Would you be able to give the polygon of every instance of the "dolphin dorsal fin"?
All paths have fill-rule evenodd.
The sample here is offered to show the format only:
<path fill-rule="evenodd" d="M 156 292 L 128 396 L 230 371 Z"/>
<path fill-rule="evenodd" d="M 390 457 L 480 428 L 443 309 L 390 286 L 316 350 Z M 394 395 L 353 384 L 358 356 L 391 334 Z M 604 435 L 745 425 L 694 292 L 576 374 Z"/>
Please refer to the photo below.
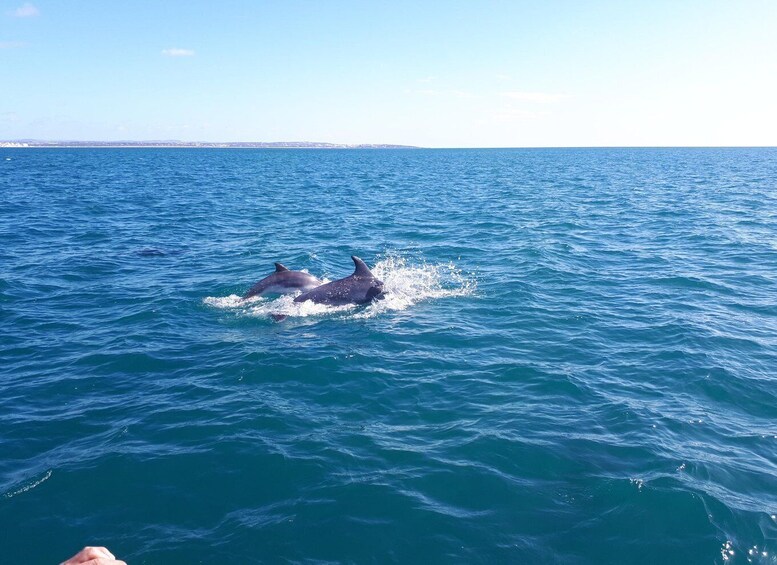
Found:
<path fill-rule="evenodd" d="M 276 262 L 274 263 L 276 270 L 275 272 L 282 272 L 289 271 L 289 269 L 282 264 L 278 262 Z"/>
<path fill-rule="evenodd" d="M 352 261 L 353 259 L 355 265 L 355 269 L 354 276 L 361 277 L 374 277 L 370 270 L 364 262 L 359 258 L 355 256 L 352 256 Z"/>

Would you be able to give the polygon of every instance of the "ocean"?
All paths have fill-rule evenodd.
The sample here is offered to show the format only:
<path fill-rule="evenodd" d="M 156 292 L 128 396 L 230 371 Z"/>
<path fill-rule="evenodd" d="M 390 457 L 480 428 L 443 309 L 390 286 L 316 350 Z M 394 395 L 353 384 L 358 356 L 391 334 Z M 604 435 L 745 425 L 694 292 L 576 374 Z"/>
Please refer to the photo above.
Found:
<path fill-rule="evenodd" d="M 777 564 L 777 148 L 426 150 L 0 149 L 0 161 L 0 562 L 57 564 L 85 545 L 104 545 L 131 565 L 215 563 L 676 563 Z M 238 298 L 276 262 L 332 280 L 352 274 L 351 254 L 360 256 L 386 284 L 387 298 L 370 306 L 333 308 L 294 304 L 290 297 Z"/>

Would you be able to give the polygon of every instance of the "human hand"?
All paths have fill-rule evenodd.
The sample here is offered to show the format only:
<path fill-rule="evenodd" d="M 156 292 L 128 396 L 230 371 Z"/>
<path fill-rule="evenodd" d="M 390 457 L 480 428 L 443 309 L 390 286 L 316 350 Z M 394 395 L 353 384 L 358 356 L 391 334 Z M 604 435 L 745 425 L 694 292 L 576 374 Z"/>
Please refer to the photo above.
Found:
<path fill-rule="evenodd" d="M 71 558 L 61 563 L 60 565 L 126 565 L 125 561 L 116 560 L 115 556 L 105 547 L 91 547 L 87 546 Z"/>

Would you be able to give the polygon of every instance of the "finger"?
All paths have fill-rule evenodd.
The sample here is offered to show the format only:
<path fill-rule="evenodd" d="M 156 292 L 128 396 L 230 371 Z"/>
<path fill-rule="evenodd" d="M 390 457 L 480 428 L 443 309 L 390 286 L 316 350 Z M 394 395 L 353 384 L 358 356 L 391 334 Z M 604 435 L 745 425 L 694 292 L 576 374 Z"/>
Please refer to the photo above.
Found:
<path fill-rule="evenodd" d="M 82 559 L 78 563 L 88 562 L 90 560 L 103 558 L 106 559 L 114 560 L 115 558 L 111 552 L 107 550 L 107 548 L 100 546 L 86 546 L 78 556 Z"/>
<path fill-rule="evenodd" d="M 95 559 L 104 559 L 115 560 L 115 557 L 107 548 L 99 546 L 86 546 L 74 556 L 59 565 L 80 565 Z"/>
<path fill-rule="evenodd" d="M 79 565 L 128 565 L 123 561 L 119 561 L 103 557 L 92 559 L 88 561 L 80 563 Z"/>
<path fill-rule="evenodd" d="M 111 559 L 115 559 L 117 558 L 109 551 L 107 547 L 99 546 L 93 547 L 84 547 L 84 556 L 90 559 L 97 559 L 102 558 Z"/>
<path fill-rule="evenodd" d="M 91 548 L 98 554 L 96 557 L 105 557 L 115 561 L 116 557 L 105 547 L 101 546 Z"/>
<path fill-rule="evenodd" d="M 59 565 L 77 565 L 82 563 L 88 559 L 87 553 L 91 548 L 87 546 L 82 549 L 70 558 L 63 562 Z"/>

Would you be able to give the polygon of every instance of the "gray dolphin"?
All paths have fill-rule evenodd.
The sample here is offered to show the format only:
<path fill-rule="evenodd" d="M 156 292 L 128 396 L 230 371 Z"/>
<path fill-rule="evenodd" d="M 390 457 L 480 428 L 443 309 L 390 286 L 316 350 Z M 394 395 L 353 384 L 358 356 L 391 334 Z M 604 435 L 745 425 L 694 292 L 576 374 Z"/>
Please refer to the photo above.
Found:
<path fill-rule="evenodd" d="M 366 304 L 376 299 L 384 299 L 384 283 L 375 277 L 364 262 L 356 256 L 352 256 L 355 266 L 355 270 L 353 274 L 347 277 L 319 286 L 296 297 L 293 302 L 302 302 L 310 300 L 315 303 L 337 306 L 349 304 Z"/>
<path fill-rule="evenodd" d="M 276 271 L 262 279 L 252 286 L 242 299 L 246 299 L 257 295 L 268 294 L 286 294 L 298 291 L 307 291 L 312 289 L 321 285 L 321 281 L 312 275 L 301 271 L 292 271 L 280 263 L 275 263 Z"/>

